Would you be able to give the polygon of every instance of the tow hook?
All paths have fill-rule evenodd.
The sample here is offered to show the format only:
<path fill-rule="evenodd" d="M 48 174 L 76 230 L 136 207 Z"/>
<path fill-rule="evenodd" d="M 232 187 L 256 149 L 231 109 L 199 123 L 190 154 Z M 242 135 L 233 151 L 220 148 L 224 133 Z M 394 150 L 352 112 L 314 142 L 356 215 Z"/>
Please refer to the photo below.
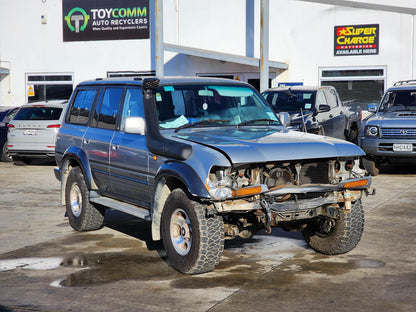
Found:
<path fill-rule="evenodd" d="M 260 205 L 265 212 L 266 216 L 266 226 L 265 224 L 266 230 L 266 234 L 271 234 L 271 218 L 272 220 L 270 208 L 266 200 L 262 199 L 260 202 Z"/>
<path fill-rule="evenodd" d="M 344 194 L 344 206 L 346 211 L 350 211 L 351 209 L 351 197 L 352 197 L 350 193 L 347 191 L 345 191 Z"/>

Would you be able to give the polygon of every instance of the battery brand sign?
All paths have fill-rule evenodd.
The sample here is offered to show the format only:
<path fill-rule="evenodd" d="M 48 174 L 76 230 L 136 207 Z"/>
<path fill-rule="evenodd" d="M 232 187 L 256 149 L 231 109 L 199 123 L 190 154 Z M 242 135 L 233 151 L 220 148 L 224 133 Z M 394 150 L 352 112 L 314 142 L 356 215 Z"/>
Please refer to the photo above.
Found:
<path fill-rule="evenodd" d="M 377 55 L 379 52 L 379 24 L 371 24 L 367 25 L 336 26 L 334 26 L 334 55 L 337 56 L 360 55 Z"/>
<path fill-rule="evenodd" d="M 104 40 L 139 39 L 149 39 L 149 0 L 63 0 L 62 4 L 63 12 L 62 16 L 63 30 L 63 41 L 81 41 Z"/>

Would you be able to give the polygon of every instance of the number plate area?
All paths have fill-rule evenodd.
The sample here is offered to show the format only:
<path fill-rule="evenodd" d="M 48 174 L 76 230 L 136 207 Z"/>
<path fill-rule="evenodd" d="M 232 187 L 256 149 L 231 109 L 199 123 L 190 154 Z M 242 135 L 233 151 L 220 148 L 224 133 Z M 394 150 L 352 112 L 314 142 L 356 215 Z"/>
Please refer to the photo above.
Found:
<path fill-rule="evenodd" d="M 396 152 L 412 152 L 413 150 L 413 145 L 411 144 L 402 144 L 396 143 L 398 144 L 393 144 L 393 151 Z"/>
<path fill-rule="evenodd" d="M 27 129 L 23 131 L 23 134 L 26 135 L 37 135 L 37 130 L 35 129 Z"/>

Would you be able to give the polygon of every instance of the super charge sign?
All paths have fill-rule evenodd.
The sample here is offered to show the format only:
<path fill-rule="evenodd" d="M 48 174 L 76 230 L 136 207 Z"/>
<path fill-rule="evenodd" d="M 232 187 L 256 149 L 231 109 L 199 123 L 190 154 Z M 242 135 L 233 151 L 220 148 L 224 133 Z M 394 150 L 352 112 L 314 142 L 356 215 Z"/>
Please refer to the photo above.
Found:
<path fill-rule="evenodd" d="M 379 52 L 379 24 L 370 24 L 368 25 L 359 25 L 337 26 L 334 27 L 334 56 L 363 55 L 377 55 Z"/>

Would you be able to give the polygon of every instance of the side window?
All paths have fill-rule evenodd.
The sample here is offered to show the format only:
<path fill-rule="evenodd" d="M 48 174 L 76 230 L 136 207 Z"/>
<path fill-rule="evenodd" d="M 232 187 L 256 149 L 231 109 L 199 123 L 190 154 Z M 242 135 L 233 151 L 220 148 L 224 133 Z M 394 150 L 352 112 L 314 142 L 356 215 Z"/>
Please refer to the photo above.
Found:
<path fill-rule="evenodd" d="M 10 111 L 7 116 L 8 121 L 11 121 L 14 117 L 16 114 L 18 110 L 19 109 L 15 109 L 11 111 Z"/>
<path fill-rule="evenodd" d="M 126 94 L 124 100 L 122 116 L 120 130 L 124 132 L 124 121 L 126 117 L 144 117 L 144 113 L 142 97 L 142 93 L 140 89 L 136 88 L 130 88 L 126 90 Z"/>
<path fill-rule="evenodd" d="M 73 123 L 86 125 L 88 122 L 89 116 L 91 109 L 97 90 L 93 90 L 79 90 L 76 94 L 75 98 L 69 110 L 68 122 Z"/>
<path fill-rule="evenodd" d="M 335 90 L 330 89 L 327 93 L 328 103 L 331 107 L 331 108 L 335 108 L 335 107 L 339 106 L 339 99 Z"/>
<path fill-rule="evenodd" d="M 318 90 L 316 98 L 316 109 L 318 109 L 320 105 L 328 105 L 324 92 L 322 90 Z"/>
<path fill-rule="evenodd" d="M 123 92 L 123 88 L 117 88 L 109 87 L 111 88 L 106 88 L 104 93 L 102 97 L 100 105 L 97 105 L 96 111 L 94 115 L 94 125 L 100 128 L 109 129 L 114 131 L 116 123 L 118 109 L 121 98 Z"/>

